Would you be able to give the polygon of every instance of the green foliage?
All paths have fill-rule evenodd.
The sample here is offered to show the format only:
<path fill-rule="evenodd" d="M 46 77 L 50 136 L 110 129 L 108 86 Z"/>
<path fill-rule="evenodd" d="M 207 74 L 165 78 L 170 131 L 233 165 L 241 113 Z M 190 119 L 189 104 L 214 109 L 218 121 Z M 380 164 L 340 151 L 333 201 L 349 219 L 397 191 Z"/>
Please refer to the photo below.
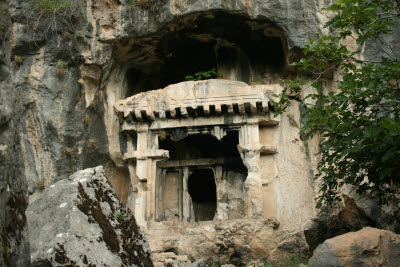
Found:
<path fill-rule="evenodd" d="M 80 38 L 84 38 L 85 36 L 85 31 L 83 30 L 78 30 L 80 31 L 76 31 L 75 34 L 76 36 Z"/>
<path fill-rule="evenodd" d="M 306 57 L 294 64 L 301 72 L 309 74 L 315 78 L 311 86 L 316 90 L 305 97 L 313 100 L 302 103 L 312 102 L 317 104 L 305 104 L 307 116 L 300 130 L 306 140 L 318 133 L 320 137 L 318 173 L 315 178 L 321 178 L 321 194 L 318 199 L 319 206 L 323 203 L 331 204 L 339 198 L 340 189 L 346 184 L 353 185 L 360 195 L 371 194 L 377 197 L 381 204 L 399 201 L 400 171 L 400 64 L 397 53 L 384 37 L 392 33 L 392 26 L 399 22 L 400 12 L 398 1 L 388 0 L 339 0 L 326 9 L 332 11 L 336 14 L 326 25 L 331 33 L 317 40 L 310 40 L 305 50 Z M 299 77 L 291 81 L 284 81 L 285 88 L 279 97 L 279 101 L 273 105 L 278 113 L 283 113 L 289 105 L 291 96 L 300 94 L 306 82 Z M 336 84 L 337 90 L 322 95 L 319 81 L 322 76 L 338 68 L 344 76 Z M 358 56 L 365 41 L 374 42 L 382 49 L 383 57 L 377 61 L 360 60 Z M 359 50 L 352 51 L 343 44 L 343 40 L 351 36 L 359 46 Z"/>
<path fill-rule="evenodd" d="M 130 4 L 132 7 L 136 7 L 137 6 L 143 9 L 149 10 L 149 11 L 158 13 L 161 6 L 167 1 L 165 0 L 130 0 Z"/>
<path fill-rule="evenodd" d="M 212 68 L 211 70 L 203 72 L 198 72 L 192 75 L 189 75 L 185 77 L 185 80 L 190 81 L 203 80 L 210 79 L 221 78 L 222 76 L 223 75 L 219 73 L 214 69 L 216 68 Z"/>
<path fill-rule="evenodd" d="M 68 0 L 34 0 L 33 2 L 34 8 L 43 13 L 48 13 L 52 14 L 55 13 L 63 13 L 68 11 L 73 8 L 74 4 L 75 4 L 74 1 Z"/>
<path fill-rule="evenodd" d="M 58 68 L 64 69 L 64 70 L 68 68 L 68 63 L 65 61 L 60 59 L 60 60 L 57 61 L 56 66 Z"/>
<path fill-rule="evenodd" d="M 253 267 L 296 267 L 302 264 L 304 264 L 303 263 L 298 255 L 293 255 L 293 256 L 287 259 L 282 260 L 277 263 L 273 264 L 268 263 L 265 259 L 259 259 L 263 262 L 262 263 L 257 265 L 255 263 Z"/>
<path fill-rule="evenodd" d="M 62 60 L 58 60 L 56 64 L 56 73 L 59 78 L 60 78 L 64 75 L 65 71 L 68 67 L 68 63 L 66 61 Z"/>
<path fill-rule="evenodd" d="M 46 34 L 50 30 L 57 32 L 60 28 L 61 24 L 65 25 L 72 30 L 78 25 L 77 21 L 85 15 L 84 8 L 85 10 L 86 1 L 78 0 L 28 0 L 33 11 L 32 14 L 36 17 L 33 28 L 37 30 L 41 22 L 43 26 L 43 30 Z"/>
<path fill-rule="evenodd" d="M 128 215 L 123 212 L 116 212 L 115 215 L 115 217 L 119 223 L 123 222 L 125 220 L 126 216 Z"/>
<path fill-rule="evenodd" d="M 295 267 L 300 265 L 303 264 L 303 263 L 298 255 L 294 255 L 289 258 L 280 260 L 280 261 L 274 264 L 272 264 L 268 263 L 265 259 L 259 258 L 259 262 L 260 263 L 251 265 L 253 267 Z M 213 259 L 209 259 L 207 263 L 207 267 L 220 267 L 227 263 L 224 263 L 218 260 Z M 236 265 L 234 266 L 241 267 L 246 265 L 240 264 Z"/>
<path fill-rule="evenodd" d="M 213 259 L 210 259 L 207 263 L 207 267 L 221 267 L 222 264 L 218 261 Z"/>

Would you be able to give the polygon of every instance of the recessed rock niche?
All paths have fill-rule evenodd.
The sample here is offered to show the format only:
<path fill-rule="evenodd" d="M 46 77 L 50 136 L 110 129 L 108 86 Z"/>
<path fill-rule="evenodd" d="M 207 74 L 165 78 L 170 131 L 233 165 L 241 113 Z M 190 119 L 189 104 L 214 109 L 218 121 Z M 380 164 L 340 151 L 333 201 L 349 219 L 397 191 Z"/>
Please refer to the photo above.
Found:
<path fill-rule="evenodd" d="M 286 38 L 281 30 L 268 21 L 252 20 L 248 18 L 232 14 L 217 12 L 210 13 L 192 14 L 168 24 L 156 34 L 121 43 L 124 47 L 119 57 L 122 62 L 128 61 L 129 65 L 126 75 L 130 95 L 145 91 L 163 88 L 169 85 L 184 81 L 186 76 L 199 72 L 204 72 L 215 68 L 226 79 L 244 82 L 248 84 L 269 84 L 276 83 L 285 71 L 287 66 Z"/>
<path fill-rule="evenodd" d="M 191 14 L 165 26 L 162 30 L 153 35 L 139 38 L 121 43 L 119 59 L 126 72 L 127 98 L 116 103 L 114 108 L 120 122 L 120 132 L 126 137 L 122 145 L 123 159 L 128 167 L 131 182 L 127 204 L 133 212 L 138 223 L 145 232 L 153 252 L 167 253 L 185 250 L 183 230 L 204 232 L 196 225 L 210 225 L 217 228 L 217 222 L 246 222 L 270 220 L 267 225 L 273 229 L 278 225 L 272 218 L 276 216 L 276 200 L 273 182 L 276 176 L 276 157 L 279 119 L 274 117 L 270 101 L 274 94 L 282 90 L 278 80 L 286 71 L 287 62 L 285 37 L 282 31 L 267 21 L 260 21 L 225 13 Z M 197 81 L 185 81 L 185 76 L 199 72 L 208 71 L 213 68 L 221 74 L 223 78 Z M 202 255 L 190 254 L 193 259 Z M 191 240 L 197 240 L 195 234 Z"/>

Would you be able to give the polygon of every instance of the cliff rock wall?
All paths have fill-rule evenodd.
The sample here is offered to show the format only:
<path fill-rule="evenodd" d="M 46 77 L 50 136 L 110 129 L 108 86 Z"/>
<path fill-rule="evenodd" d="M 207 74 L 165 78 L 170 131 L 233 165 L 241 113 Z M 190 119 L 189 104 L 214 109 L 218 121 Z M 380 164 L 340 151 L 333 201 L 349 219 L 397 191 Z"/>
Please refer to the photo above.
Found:
<path fill-rule="evenodd" d="M 110 178 L 120 196 L 126 201 L 127 193 L 122 190 L 129 182 L 127 178 L 127 170 L 121 159 L 122 142 L 117 119 L 112 108 L 115 102 L 132 94 L 127 76 L 127 72 L 134 67 L 142 69 L 153 69 L 163 64 L 162 59 L 156 57 L 153 51 L 163 34 L 176 31 L 184 27 L 196 28 L 196 18 L 203 13 L 210 17 L 214 11 L 246 18 L 268 22 L 281 28 L 287 43 L 289 61 L 291 55 L 295 56 L 297 49 L 303 47 L 308 38 L 317 37 L 320 33 L 326 16 L 318 11 L 324 4 L 317 1 L 241 1 L 237 0 L 221 1 L 154 1 L 152 8 L 146 8 L 139 5 L 132 6 L 130 1 L 87 1 L 82 3 L 78 12 L 67 16 L 49 16 L 32 7 L 33 1 L 14 1 L 10 2 L 10 12 L 12 20 L 10 48 L 13 65 L 12 69 L 16 91 L 20 94 L 20 102 L 27 110 L 21 114 L 21 142 L 23 170 L 28 182 L 30 195 L 43 187 L 47 187 L 59 179 L 65 178 L 76 170 L 104 164 L 109 177 L 119 177 L 119 179 Z M 143 90 L 161 88 L 141 85 Z"/>
<path fill-rule="evenodd" d="M 21 167 L 21 157 L 18 132 L 17 128 L 21 115 L 25 108 L 19 100 L 21 92 L 16 89 L 13 83 L 13 79 L 12 64 L 10 60 L 9 45 L 9 38 L 11 22 L 8 10 L 8 1 L 2 0 L 0 3 L 0 266 L 29 266 L 30 259 L 28 238 L 25 211 L 28 203 L 26 191 L 26 182 Z"/>

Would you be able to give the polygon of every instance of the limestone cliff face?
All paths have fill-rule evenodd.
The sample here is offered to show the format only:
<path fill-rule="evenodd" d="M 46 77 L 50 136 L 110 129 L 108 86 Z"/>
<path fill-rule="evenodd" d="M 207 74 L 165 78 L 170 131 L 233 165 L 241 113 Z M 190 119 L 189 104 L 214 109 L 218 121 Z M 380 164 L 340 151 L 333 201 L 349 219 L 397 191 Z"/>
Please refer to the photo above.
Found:
<path fill-rule="evenodd" d="M 8 11 L 11 17 L 2 16 L 2 31 L 10 33 L 10 40 L 2 39 L 2 50 L 5 60 L 1 61 L 0 132 L 1 172 L 6 173 L 0 177 L 1 203 L 8 203 L 3 211 L 14 215 L 14 220 L 3 212 L 0 221 L 11 227 L 15 233 L 6 243 L 2 234 L 3 260 L 13 261 L 20 252 L 26 254 L 24 210 L 27 204 L 25 190 L 30 194 L 30 202 L 39 197 L 43 189 L 81 169 L 103 165 L 108 179 L 122 202 L 126 205 L 133 191 L 128 167 L 122 156 L 127 150 L 127 136 L 121 133 L 121 125 L 113 106 L 119 101 L 141 92 L 158 89 L 183 81 L 187 75 L 217 67 L 224 79 L 240 81 L 251 85 L 278 84 L 280 78 L 289 78 L 296 75 L 288 64 L 298 59 L 308 39 L 317 37 L 325 30 L 323 26 L 330 14 L 319 10 L 333 1 L 327 0 L 153 0 L 102 0 L 72 1 L 78 4 L 73 13 L 66 15 L 44 15 L 34 8 L 32 0 L 9 0 Z M 274 132 L 260 128 L 260 142 L 272 143 L 280 149 L 278 155 L 261 157 L 261 174 L 272 183 L 264 184 L 272 192 L 269 199 L 264 199 L 265 213 L 280 220 L 280 227 L 290 235 L 299 234 L 302 243 L 306 238 L 303 230 L 316 228 L 318 233 L 326 232 L 332 216 L 320 217 L 315 226 L 311 219 L 319 216 L 313 201 L 318 190 L 312 178 L 317 159 L 313 155 L 317 148 L 317 139 L 304 145 L 299 134 L 302 121 L 300 105 L 294 99 L 291 109 L 282 117 L 278 130 Z M 298 241 L 294 239 L 288 245 L 284 239 L 281 248 L 291 250 Z M 308 246 L 313 247 L 323 241 L 310 234 L 312 241 Z M 332 77 L 326 77 L 326 89 L 333 89 Z M 10 245 L 5 249 L 4 244 L 13 244 L 17 242 L 20 248 Z M 368 53 L 375 50 L 373 46 L 367 46 Z M 7 8 L 3 0 L 2 8 L 7 14 Z"/>
<path fill-rule="evenodd" d="M 7 1 L 0 1 L 0 266 L 29 266 L 29 245 L 27 235 L 27 226 L 25 212 L 27 205 L 26 183 L 25 178 L 21 170 L 21 157 L 17 127 L 21 113 L 24 109 L 19 99 L 20 92 L 14 87 L 13 82 L 12 65 L 10 61 L 9 47 L 9 31 L 11 24 Z"/>
<path fill-rule="evenodd" d="M 13 73 L 15 88 L 20 94 L 19 102 L 27 109 L 21 115 L 21 143 L 23 170 L 31 193 L 71 174 L 76 170 L 101 164 L 106 164 L 106 170 L 112 177 L 119 177 L 119 184 L 128 185 L 127 170 L 121 159 L 121 141 L 124 137 L 119 135 L 119 125 L 112 108 L 115 102 L 132 94 L 137 89 L 133 88 L 127 74 L 133 68 L 140 69 L 147 73 L 165 63 L 166 58 L 157 57 L 162 46 L 156 45 L 167 40 L 160 37 L 186 27 L 191 31 L 195 31 L 197 23 L 201 23 L 201 16 L 210 17 L 221 11 L 224 16 L 233 15 L 244 18 L 264 21 L 281 29 L 281 37 L 285 37 L 285 52 L 289 61 L 297 49 L 303 47 L 307 39 L 316 37 L 320 34 L 326 16 L 318 11 L 325 4 L 320 1 L 247 1 L 243 0 L 215 1 L 153 1 L 150 9 L 139 5 L 132 7 L 131 1 L 87 1 L 82 7 L 82 13 L 75 18 L 57 18 L 56 22 L 46 18 L 39 18 L 30 1 L 12 0 L 9 8 L 12 19 L 10 49 L 13 62 Z M 149 82 L 136 85 L 144 90 L 162 88 Z M 61 70 L 56 64 L 61 61 L 65 62 L 69 65 Z M 123 199 L 127 197 L 126 193 L 120 192 Z M 157 75 L 153 75 L 153 79 L 160 79 Z"/>
<path fill-rule="evenodd" d="M 289 75 L 287 63 L 295 59 L 308 38 L 316 38 L 320 33 L 327 16 L 318 10 L 327 3 L 321 0 L 309 1 L 204 0 L 196 1 L 173 0 L 169 1 L 139 1 L 134 7 L 130 0 L 83 0 L 78 12 L 68 17 L 56 16 L 43 16 L 33 8 L 32 1 L 12 0 L 9 4 L 11 19 L 9 50 L 11 61 L 8 65 L 13 84 L 12 92 L 17 94 L 18 106 L 11 102 L 9 106 L 20 107 L 14 117 L 19 129 L 14 139 L 19 156 L 11 162 L 18 164 L 22 177 L 26 179 L 31 201 L 37 198 L 43 189 L 81 169 L 101 165 L 105 165 L 105 173 L 121 200 L 126 203 L 131 192 L 129 172 L 121 156 L 126 150 L 125 135 L 120 134 L 120 125 L 113 107 L 116 102 L 141 91 L 157 89 L 184 80 L 186 69 L 195 72 L 216 64 L 227 79 L 240 80 L 249 83 L 274 83 L 283 75 Z M 285 118 L 284 123 L 292 128 L 284 138 L 293 147 L 283 153 L 288 153 L 287 159 L 301 167 L 305 183 L 309 184 L 309 173 L 313 163 L 304 156 L 297 162 L 293 153 L 302 153 L 302 144 L 291 141 L 299 140 L 295 123 L 290 124 L 290 120 L 299 120 L 299 110 L 296 106 L 294 116 Z M 291 214 L 292 210 L 281 212 L 283 218 L 292 218 L 288 225 L 295 225 L 302 213 Z M 263 59 L 274 58 L 266 68 L 257 52 L 262 50 L 269 51 Z M 271 168 L 284 168 L 285 161 L 283 157 L 279 167 L 264 161 L 265 172 L 271 172 Z M 282 187 L 278 201 L 284 203 L 290 195 Z M 248 41 L 259 38 L 260 47 L 253 47 Z M 261 71 L 264 67 L 269 70 L 276 70 L 279 74 L 270 75 Z M 309 217 L 314 213 L 311 201 L 306 210 Z M 305 190 L 311 197 L 313 188 L 307 185 Z M 261 61 L 253 67 L 249 67 L 251 61 Z M 286 177 L 293 175 L 292 171 L 284 170 Z M 192 47 L 188 54 L 183 53 L 185 47 Z M 237 26 L 242 31 L 236 34 Z M 189 60 L 192 55 L 198 56 Z"/>

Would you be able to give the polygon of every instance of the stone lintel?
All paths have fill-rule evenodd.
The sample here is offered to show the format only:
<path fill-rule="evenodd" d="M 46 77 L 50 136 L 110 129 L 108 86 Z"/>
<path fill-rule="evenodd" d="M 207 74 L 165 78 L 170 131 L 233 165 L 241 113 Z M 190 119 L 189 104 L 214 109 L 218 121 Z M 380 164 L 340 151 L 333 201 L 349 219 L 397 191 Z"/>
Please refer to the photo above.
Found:
<path fill-rule="evenodd" d="M 240 151 L 243 152 L 260 152 L 261 155 L 269 155 L 276 154 L 277 152 L 277 147 L 273 146 L 264 145 L 254 144 L 247 144 L 245 145 L 238 145 Z"/>
<path fill-rule="evenodd" d="M 235 161 L 235 159 L 231 158 L 199 158 L 201 159 L 180 160 L 171 160 L 157 163 L 157 167 L 164 168 L 187 167 L 194 166 L 206 166 L 219 165 L 223 165 Z"/>
<path fill-rule="evenodd" d="M 277 121 L 269 119 L 269 116 L 263 115 L 256 115 L 252 117 L 243 116 L 237 115 L 232 116 L 212 117 L 207 117 L 189 118 L 177 120 L 176 119 L 156 120 L 149 126 L 143 123 L 132 123 L 124 122 L 122 127 L 122 131 L 138 131 L 159 130 L 173 128 L 191 127 L 212 126 L 218 125 L 223 126 L 223 125 L 236 126 L 240 126 L 246 124 L 257 124 L 265 126 L 274 126 L 280 124 Z"/>
<path fill-rule="evenodd" d="M 144 160 L 149 158 L 154 159 L 168 159 L 169 157 L 169 152 L 170 151 L 158 149 L 160 150 L 151 150 L 143 152 L 141 151 L 134 151 L 130 153 L 125 153 L 123 157 L 125 161 L 126 160 Z"/>

